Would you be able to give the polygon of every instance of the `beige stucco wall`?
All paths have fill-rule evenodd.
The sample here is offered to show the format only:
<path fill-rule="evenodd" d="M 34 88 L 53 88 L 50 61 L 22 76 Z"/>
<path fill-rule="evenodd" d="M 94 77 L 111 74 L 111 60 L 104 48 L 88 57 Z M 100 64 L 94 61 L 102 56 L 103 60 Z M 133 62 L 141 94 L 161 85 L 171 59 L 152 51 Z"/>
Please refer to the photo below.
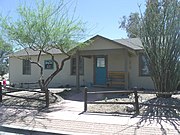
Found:
<path fill-rule="evenodd" d="M 135 55 L 133 55 L 129 56 L 129 66 L 128 64 L 129 68 L 129 87 L 131 88 L 135 87 L 149 89 L 153 89 L 154 87 L 152 79 L 148 76 L 140 76 L 139 73 L 139 58 L 138 53 Z"/>
<path fill-rule="evenodd" d="M 39 67 L 33 64 L 31 66 L 31 75 L 23 75 L 22 72 L 22 60 L 20 60 L 16 58 L 11 57 L 9 60 L 10 66 L 10 82 L 15 84 L 26 83 L 32 83 L 37 82 L 40 76 L 40 72 Z M 69 59 L 65 64 L 62 71 L 53 79 L 49 86 L 52 87 L 57 87 L 62 85 L 64 86 L 68 84 L 72 86 L 73 84 L 73 87 L 76 83 L 76 77 L 75 75 L 71 75 L 70 63 L 71 63 Z M 92 69 L 93 63 L 93 59 L 86 59 L 88 58 L 84 59 L 84 67 L 86 67 L 84 70 L 84 75 L 80 76 L 80 81 L 81 85 L 92 83 L 93 79 L 93 67 Z M 44 69 L 44 78 L 46 78 L 55 70 L 50 70 Z M 43 55 L 40 61 L 40 62 L 44 67 L 44 60 L 49 60 L 50 58 L 49 56 Z M 55 59 L 56 58 L 60 63 L 65 56 L 56 55 Z M 31 56 L 31 60 L 35 60 L 36 58 L 35 56 Z"/>
<path fill-rule="evenodd" d="M 93 41 L 92 42 L 92 43 L 88 45 L 81 49 L 82 50 L 101 50 L 114 49 L 118 49 L 123 48 L 120 44 L 113 42 L 112 41 L 101 38 L 97 37 L 99 38 L 97 38 Z"/>
<path fill-rule="evenodd" d="M 146 76 L 139 76 L 139 61 L 138 54 L 136 55 L 129 55 L 127 54 L 127 50 L 123 49 L 119 49 L 121 50 L 91 51 L 86 51 L 79 53 L 82 55 L 88 55 L 91 57 L 84 57 L 84 75 L 80 75 L 80 81 L 81 85 L 85 85 L 88 86 L 94 82 L 94 56 L 98 56 L 103 55 L 107 56 L 108 60 L 108 71 L 128 71 L 129 73 L 129 88 L 137 87 L 140 88 L 146 88 L 150 89 L 153 88 L 153 84 L 151 78 Z M 40 70 L 39 69 L 36 65 L 32 64 L 31 71 L 31 75 L 22 75 L 22 60 L 20 60 L 16 58 L 10 58 L 10 82 L 17 84 L 24 83 L 28 83 L 26 82 L 32 83 L 36 82 L 39 78 L 40 74 Z M 63 71 L 58 74 L 49 85 L 51 87 L 57 87 L 59 86 L 68 84 L 72 86 L 75 86 L 76 82 L 76 76 L 71 74 L 70 60 L 68 60 L 65 64 L 63 68 Z M 44 70 L 44 76 L 46 79 L 46 77 L 55 70 Z M 49 57 L 44 55 L 41 59 L 41 64 L 44 65 L 44 60 L 47 60 L 51 58 Z M 61 55 L 56 55 L 56 60 L 57 58 L 59 62 L 65 57 Z M 34 60 L 37 58 L 33 55 L 30 59 Z"/>
<path fill-rule="evenodd" d="M 33 82 L 35 82 L 35 79 L 37 82 L 37 79 L 39 76 L 38 68 L 34 65 L 31 66 L 33 67 L 31 67 L 33 71 L 32 72 L 31 76 L 29 75 L 22 75 L 22 60 L 15 58 L 10 57 L 9 62 L 9 67 L 10 77 L 9 75 L 10 79 L 9 77 L 11 83 L 18 83 L 23 82 L 21 83 L 30 82 L 28 83 Z M 33 58 L 32 59 L 33 61 Z"/>
<path fill-rule="evenodd" d="M 113 50 L 107 50 L 99 51 L 101 50 L 97 51 L 84 51 L 79 54 L 83 56 L 89 56 L 87 55 L 91 56 L 91 59 L 94 57 L 97 56 L 105 56 L 107 57 L 108 71 L 125 71 L 125 56 L 124 58 L 126 51 L 123 49 L 117 49 Z M 91 64 L 93 65 L 93 61 L 92 60 L 91 61 L 91 63 L 88 63 Z M 91 66 L 89 65 L 89 66 L 93 68 L 93 66 Z"/>
<path fill-rule="evenodd" d="M 125 71 L 125 56 L 124 58 L 126 51 L 122 49 L 123 50 L 110 51 L 108 54 L 108 71 Z"/>

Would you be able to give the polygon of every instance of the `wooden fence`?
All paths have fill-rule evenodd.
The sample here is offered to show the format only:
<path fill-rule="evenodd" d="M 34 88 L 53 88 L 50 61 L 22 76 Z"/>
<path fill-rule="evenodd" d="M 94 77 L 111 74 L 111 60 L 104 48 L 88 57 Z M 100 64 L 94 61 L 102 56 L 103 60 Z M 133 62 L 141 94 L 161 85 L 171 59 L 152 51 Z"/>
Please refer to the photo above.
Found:
<path fill-rule="evenodd" d="M 43 99 L 29 97 L 21 96 L 10 94 L 10 93 L 23 91 L 34 92 L 40 93 L 44 93 L 46 92 L 31 89 L 18 88 L 7 86 L 8 87 L 4 87 L 4 89 L 2 89 L 3 87 L 1 81 L 0 84 L 0 102 L 2 102 L 2 98 L 3 94 L 5 96 L 15 97 L 18 98 L 27 99 L 31 99 L 41 101 L 47 101 Z"/>
<path fill-rule="evenodd" d="M 139 114 L 139 104 L 138 99 L 137 90 L 127 90 L 121 91 L 123 90 L 119 91 L 91 91 L 91 92 L 87 90 L 89 89 L 85 88 L 84 91 L 84 112 L 88 111 L 87 110 L 87 104 L 130 104 L 135 105 L 136 113 L 137 114 Z M 87 98 L 89 94 L 130 94 L 133 93 L 135 97 L 135 101 L 133 102 L 101 102 L 87 101 Z"/>
<path fill-rule="evenodd" d="M 170 94 L 174 95 L 172 94 L 180 94 L 180 91 L 176 92 L 164 92 L 148 91 L 138 91 L 137 89 L 131 90 L 127 90 L 111 91 L 88 91 L 88 90 L 87 86 L 84 90 L 84 112 L 88 111 L 87 110 L 87 104 L 131 104 L 135 106 L 135 110 L 137 115 L 139 114 L 139 105 L 150 106 L 165 107 L 169 108 L 180 109 L 180 106 L 174 105 L 173 106 L 167 105 L 163 105 L 146 103 L 139 103 L 138 96 L 139 98 L 138 94 L 163 94 L 165 95 Z M 131 94 L 133 93 L 134 95 L 134 102 L 107 102 L 97 101 L 99 102 L 92 101 L 88 101 L 88 95 L 91 94 Z"/>

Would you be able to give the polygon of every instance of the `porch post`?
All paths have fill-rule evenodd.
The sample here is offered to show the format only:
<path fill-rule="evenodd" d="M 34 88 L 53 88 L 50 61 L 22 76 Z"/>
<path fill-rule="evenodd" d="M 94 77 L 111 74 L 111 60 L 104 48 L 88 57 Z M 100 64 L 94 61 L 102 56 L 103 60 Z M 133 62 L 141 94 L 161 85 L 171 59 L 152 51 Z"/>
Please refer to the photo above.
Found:
<path fill-rule="evenodd" d="M 80 90 L 80 80 L 79 67 L 79 51 L 77 49 L 76 56 L 76 89 L 79 90 Z"/>
<path fill-rule="evenodd" d="M 126 71 L 125 77 L 126 85 L 126 89 L 128 89 L 128 87 L 129 83 L 128 85 L 129 77 L 128 78 L 129 74 L 128 76 L 129 70 L 129 57 L 127 48 L 125 52 L 124 50 L 125 56 L 124 54 L 125 58 L 125 73 Z"/>

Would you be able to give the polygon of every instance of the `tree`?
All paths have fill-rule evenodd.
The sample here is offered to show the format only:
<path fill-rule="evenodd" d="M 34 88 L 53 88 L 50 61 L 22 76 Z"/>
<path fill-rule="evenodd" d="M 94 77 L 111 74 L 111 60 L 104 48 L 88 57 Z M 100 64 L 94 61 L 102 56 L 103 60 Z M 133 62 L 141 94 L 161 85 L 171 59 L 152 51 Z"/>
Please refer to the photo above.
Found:
<path fill-rule="evenodd" d="M 131 13 L 128 18 L 125 16 L 123 16 L 119 22 L 120 25 L 119 28 L 126 30 L 127 34 L 128 37 L 131 38 L 136 38 L 139 34 L 139 22 L 140 24 L 139 19 L 140 21 L 139 13 L 137 12 L 133 13 Z"/>
<path fill-rule="evenodd" d="M 177 0 L 148 0 L 146 4 L 146 9 L 144 13 L 140 13 L 140 17 L 138 13 L 131 13 L 128 19 L 124 16 L 122 21 L 120 21 L 120 28 L 125 29 L 128 34 L 128 37 L 132 38 L 133 37 L 140 37 L 144 50 L 146 57 L 147 62 L 150 72 L 150 74 L 155 86 L 155 89 L 159 92 L 171 92 L 175 91 L 180 83 L 180 2 Z M 157 97 L 171 97 L 171 94 L 166 96 L 164 95 L 158 94 Z"/>
<path fill-rule="evenodd" d="M 3 75 L 8 73 L 8 54 L 12 53 L 13 51 L 13 47 L 11 45 L 4 41 L 2 37 L 0 37 L 0 75 L 3 76 Z"/>
<path fill-rule="evenodd" d="M 146 5 L 146 10 L 144 14 L 142 14 L 141 19 L 142 25 L 140 25 L 140 36 L 144 49 L 145 53 L 147 57 L 147 60 L 150 71 L 151 77 L 155 85 L 156 90 L 160 92 L 171 92 L 175 91 L 180 81 L 180 2 L 177 0 L 149 0 Z M 165 95 L 158 94 L 158 97 L 169 97 L 172 95 L 163 96 Z"/>
<path fill-rule="evenodd" d="M 8 39 L 14 43 L 14 44 L 19 45 L 27 52 L 28 59 L 32 64 L 36 64 L 40 68 L 40 72 L 39 85 L 42 91 L 45 91 L 46 95 L 46 106 L 49 107 L 49 96 L 48 85 L 57 74 L 62 70 L 64 65 L 66 61 L 70 59 L 76 49 L 72 49 L 78 47 L 82 45 L 79 41 L 86 37 L 85 30 L 85 23 L 78 19 L 74 17 L 74 12 L 71 16 L 68 9 L 69 3 L 64 3 L 63 0 L 59 0 L 58 3 L 46 3 L 45 0 L 40 0 L 42 1 L 37 1 L 36 5 L 33 7 L 22 5 L 17 10 L 19 17 L 17 20 L 13 21 L 4 17 L 2 20 L 2 26 Z M 40 60 L 43 53 L 50 56 L 55 65 L 55 71 L 51 75 L 44 79 L 44 72 L 43 65 L 41 65 Z M 63 53 L 66 57 L 59 63 L 52 52 L 49 50 L 56 49 Z M 38 55 L 36 61 L 32 61 L 28 53 L 28 49 L 38 52 Z"/>

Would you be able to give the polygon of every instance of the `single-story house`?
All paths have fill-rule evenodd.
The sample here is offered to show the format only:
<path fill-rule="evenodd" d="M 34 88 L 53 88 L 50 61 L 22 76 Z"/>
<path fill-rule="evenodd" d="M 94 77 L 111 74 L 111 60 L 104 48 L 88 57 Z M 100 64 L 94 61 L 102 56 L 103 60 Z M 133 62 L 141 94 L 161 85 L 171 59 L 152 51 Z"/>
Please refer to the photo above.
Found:
<path fill-rule="evenodd" d="M 50 87 L 57 87 L 69 85 L 70 86 L 76 86 L 78 82 L 80 86 L 103 86 L 112 87 L 131 88 L 135 87 L 149 89 L 153 89 L 154 87 L 152 80 L 149 75 L 149 72 L 145 58 L 143 54 L 143 50 L 141 42 L 139 38 L 122 39 L 112 40 L 102 36 L 97 35 L 91 38 L 91 43 L 83 48 L 80 49 L 76 55 L 66 62 L 64 66 L 62 71 L 53 79 L 49 86 Z M 39 78 L 40 74 L 40 70 L 37 66 L 33 64 L 29 64 L 27 60 L 21 60 L 16 58 L 20 56 L 23 57 L 27 57 L 27 53 L 23 50 L 21 50 L 10 56 L 9 61 L 9 77 L 10 82 L 17 85 L 24 83 L 35 83 Z M 55 68 L 53 63 L 49 56 L 44 54 L 41 58 L 41 62 L 44 66 L 44 77 L 46 78 Z M 55 49 L 50 50 L 55 54 L 55 58 L 60 61 L 66 56 Z M 32 51 L 28 50 L 32 61 L 37 57 L 37 52 Z M 77 69 L 76 68 L 79 64 L 79 75 L 76 74 Z M 77 65 L 76 58 L 80 58 Z"/>

